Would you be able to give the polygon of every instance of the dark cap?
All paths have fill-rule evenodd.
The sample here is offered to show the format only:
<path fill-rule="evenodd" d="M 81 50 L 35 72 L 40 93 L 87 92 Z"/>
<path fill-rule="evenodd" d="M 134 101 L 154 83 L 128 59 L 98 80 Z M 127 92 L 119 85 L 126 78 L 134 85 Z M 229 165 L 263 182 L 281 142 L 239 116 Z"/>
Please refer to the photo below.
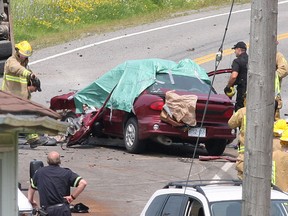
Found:
<path fill-rule="evenodd" d="M 31 79 L 30 78 L 30 82 L 28 82 L 28 86 L 32 86 L 36 87 L 36 90 L 40 92 L 42 91 L 41 87 L 41 83 L 39 79 L 36 77 Z"/>
<path fill-rule="evenodd" d="M 246 44 L 242 41 L 239 42 L 232 47 L 232 49 L 241 48 L 247 50 L 247 48 Z"/>

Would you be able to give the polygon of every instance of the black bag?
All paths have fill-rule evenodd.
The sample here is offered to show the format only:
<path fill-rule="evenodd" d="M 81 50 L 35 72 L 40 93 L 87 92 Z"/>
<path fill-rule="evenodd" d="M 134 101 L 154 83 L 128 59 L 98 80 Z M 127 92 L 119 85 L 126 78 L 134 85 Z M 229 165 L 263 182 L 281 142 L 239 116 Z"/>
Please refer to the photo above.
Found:
<path fill-rule="evenodd" d="M 79 203 L 75 205 L 74 206 L 71 210 L 72 213 L 88 213 L 89 207 L 88 207 L 82 203 Z"/>

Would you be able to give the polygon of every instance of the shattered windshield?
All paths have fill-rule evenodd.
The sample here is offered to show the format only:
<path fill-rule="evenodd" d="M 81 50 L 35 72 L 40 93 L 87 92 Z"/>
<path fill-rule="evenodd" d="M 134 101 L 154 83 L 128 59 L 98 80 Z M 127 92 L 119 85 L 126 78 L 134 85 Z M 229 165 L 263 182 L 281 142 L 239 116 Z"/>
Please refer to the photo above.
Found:
<path fill-rule="evenodd" d="M 222 201 L 220 202 L 215 202 L 211 204 L 211 208 L 212 216 L 241 216 L 241 206 L 242 202 L 240 201 Z M 287 211 L 288 209 L 288 205 L 287 200 L 276 200 L 271 202 L 272 206 L 271 204 L 270 215 L 273 216 L 284 216 L 288 215 Z"/>
<path fill-rule="evenodd" d="M 163 73 L 164 74 L 157 74 L 156 78 L 156 82 L 147 89 L 151 93 L 156 93 L 163 92 L 164 88 L 166 90 L 174 90 L 185 91 L 193 93 L 197 93 L 208 94 L 210 90 L 210 85 L 200 79 L 195 77 L 191 77 L 180 75 L 175 75 Z M 212 86 L 212 89 L 211 94 L 216 94 L 216 92 Z"/>

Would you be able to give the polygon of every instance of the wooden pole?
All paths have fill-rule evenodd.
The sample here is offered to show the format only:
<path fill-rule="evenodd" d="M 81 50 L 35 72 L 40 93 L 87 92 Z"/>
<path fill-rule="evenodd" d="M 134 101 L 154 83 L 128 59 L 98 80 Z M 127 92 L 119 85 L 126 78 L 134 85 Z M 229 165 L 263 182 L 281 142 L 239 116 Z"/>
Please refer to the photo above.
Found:
<path fill-rule="evenodd" d="M 3 12 L 4 14 L 4 4 L 3 0 L 0 0 L 0 16 L 1 16 Z M 1 18 L 0 20 L 1 22 Z"/>
<path fill-rule="evenodd" d="M 278 0 L 252 0 L 251 13 L 250 40 L 248 78 L 247 95 L 247 108 L 246 135 L 244 159 L 243 199 L 242 216 L 270 216 L 270 211 L 271 172 L 272 162 L 272 149 L 273 131 L 274 113 L 275 85 L 274 81 L 276 68 L 276 51 L 277 29 Z"/>

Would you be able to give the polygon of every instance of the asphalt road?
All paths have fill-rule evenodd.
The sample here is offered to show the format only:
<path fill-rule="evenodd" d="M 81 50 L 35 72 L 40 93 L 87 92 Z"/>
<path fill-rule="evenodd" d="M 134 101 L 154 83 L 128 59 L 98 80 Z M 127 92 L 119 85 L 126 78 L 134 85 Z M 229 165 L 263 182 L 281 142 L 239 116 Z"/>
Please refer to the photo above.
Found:
<path fill-rule="evenodd" d="M 184 58 L 199 59 L 205 60 L 200 64 L 208 71 L 212 71 L 214 67 L 214 59 L 206 57 L 217 52 L 223 36 L 230 7 L 218 9 L 195 11 L 182 16 L 158 22 L 98 35 L 88 34 L 78 40 L 40 50 L 35 51 L 30 62 L 30 67 L 41 79 L 43 92 L 32 95 L 32 100 L 48 107 L 50 98 L 56 95 L 66 93 L 72 89 L 81 89 L 85 87 L 102 74 L 124 61 L 131 59 L 152 58 L 163 58 L 178 61 Z M 29 173 L 29 163 L 34 158 L 45 162 L 47 153 L 52 150 L 58 150 L 62 156 L 62 165 L 70 168 L 84 177 L 88 182 L 87 188 L 75 202 L 82 202 L 90 207 L 90 213 L 85 215 L 96 215 L 100 216 L 121 215 L 130 216 L 139 215 L 146 202 L 155 190 L 162 187 L 170 181 L 188 179 L 199 179 L 236 178 L 236 173 L 234 169 L 234 164 L 226 161 L 215 161 L 203 162 L 196 159 L 192 160 L 193 150 L 190 146 L 156 147 L 152 148 L 145 154 L 140 155 L 128 154 L 123 147 L 118 146 L 123 141 L 115 140 L 96 140 L 92 146 L 70 148 L 62 150 L 60 146 L 50 147 L 39 147 L 32 150 L 27 146 L 19 145 L 19 180 L 24 189 L 28 187 Z M 242 40 L 249 43 L 250 5 L 235 5 L 223 48 L 229 50 L 236 42 Z M 287 1 L 281 1 L 279 7 L 278 34 L 282 36 L 279 41 L 278 49 L 288 58 L 288 43 L 287 39 L 288 25 Z M 282 82 L 282 94 L 284 106 L 280 114 L 288 113 L 287 78 Z M 215 80 L 214 87 L 221 93 L 229 77 L 221 76 Z M 224 57 L 218 68 L 229 68 L 234 57 L 233 53 Z M 237 150 L 227 147 L 225 154 L 235 156 Z M 196 153 L 205 154 L 205 150 L 201 150 Z M 190 166 L 192 167 L 189 175 Z"/>
<path fill-rule="evenodd" d="M 122 140 L 94 140 L 93 145 L 87 146 L 77 146 L 73 148 L 66 148 L 63 150 L 60 145 L 47 147 L 43 146 L 31 150 L 28 145 L 19 145 L 19 181 L 24 189 L 29 187 L 29 167 L 30 163 L 33 159 L 42 160 L 46 166 L 46 159 L 48 152 L 56 150 L 61 154 L 62 166 L 70 168 L 87 180 L 88 185 L 83 193 L 75 200 L 73 204 L 81 202 L 90 208 L 89 213 L 84 215 L 103 216 L 116 216 L 120 215 L 131 216 L 139 215 L 145 204 L 154 191 L 162 187 L 170 181 L 191 179 L 227 179 L 236 178 L 236 172 L 234 169 L 234 163 L 223 160 L 205 161 L 207 162 L 199 161 L 198 155 L 206 155 L 206 151 L 200 148 L 196 151 L 196 157 L 192 159 L 194 148 L 190 146 L 175 145 L 173 146 L 153 146 L 144 154 L 139 155 L 126 153 L 125 149 L 121 146 Z M 224 155 L 233 156 L 237 155 L 236 149 L 228 145 Z M 189 171 L 191 166 L 191 173 Z M 24 191 L 24 194 L 28 193 Z"/>

